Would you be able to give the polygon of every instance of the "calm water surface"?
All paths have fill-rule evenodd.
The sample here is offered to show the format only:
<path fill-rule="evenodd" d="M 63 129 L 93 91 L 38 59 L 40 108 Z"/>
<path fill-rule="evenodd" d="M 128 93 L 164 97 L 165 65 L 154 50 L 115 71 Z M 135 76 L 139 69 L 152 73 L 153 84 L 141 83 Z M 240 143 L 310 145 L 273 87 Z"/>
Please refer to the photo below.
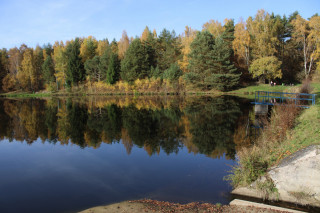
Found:
<path fill-rule="evenodd" d="M 0 99 L 0 212 L 74 212 L 95 206 L 133 199 L 148 198 L 183 203 L 195 201 L 227 204 L 230 200 L 231 185 L 222 179 L 235 162 L 236 150 L 250 142 L 246 126 L 252 112 L 249 100 L 232 97 L 193 97 L 189 98 L 169 97 L 108 98 L 98 97 L 91 97 L 84 99 Z"/>

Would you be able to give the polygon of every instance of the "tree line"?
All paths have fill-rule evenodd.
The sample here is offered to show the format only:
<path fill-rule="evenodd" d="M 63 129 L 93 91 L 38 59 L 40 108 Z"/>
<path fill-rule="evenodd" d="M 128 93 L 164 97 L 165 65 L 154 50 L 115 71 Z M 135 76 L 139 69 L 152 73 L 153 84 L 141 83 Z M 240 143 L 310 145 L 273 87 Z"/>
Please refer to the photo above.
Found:
<path fill-rule="evenodd" d="M 163 29 L 158 36 L 156 31 L 151 32 L 149 28 L 145 28 L 140 37 L 130 38 L 124 30 L 120 40 L 109 42 L 108 39 L 98 40 L 91 36 L 84 38 L 76 38 L 70 41 L 48 44 L 31 48 L 24 44 L 19 47 L 0 50 L 0 87 L 4 92 L 15 91 L 37 91 L 45 89 L 53 91 L 74 87 L 83 84 L 103 83 L 111 86 L 119 82 L 127 82 L 134 86 L 136 79 L 160 79 L 160 83 L 165 80 L 177 84 L 185 85 L 204 90 L 214 89 L 224 91 L 231 90 L 243 84 L 257 80 L 263 81 L 270 80 L 288 83 L 298 82 L 305 78 L 310 78 L 319 70 L 320 42 L 320 17 L 316 14 L 307 20 L 303 18 L 296 11 L 287 17 L 268 13 L 263 10 L 259 10 L 254 17 L 249 17 L 246 21 L 240 20 L 236 25 L 232 19 L 225 19 L 223 24 L 212 19 L 204 24 L 201 31 L 195 30 L 187 26 L 184 33 L 176 35 L 175 31 Z"/>

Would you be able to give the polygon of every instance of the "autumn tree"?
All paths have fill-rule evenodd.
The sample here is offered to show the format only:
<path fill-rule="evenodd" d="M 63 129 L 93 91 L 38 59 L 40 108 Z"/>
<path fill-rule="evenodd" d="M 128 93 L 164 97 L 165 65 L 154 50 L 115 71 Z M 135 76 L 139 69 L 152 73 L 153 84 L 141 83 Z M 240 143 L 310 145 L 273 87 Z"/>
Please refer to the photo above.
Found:
<path fill-rule="evenodd" d="M 239 23 L 235 25 L 235 29 L 234 36 L 235 38 L 232 43 L 234 52 L 235 55 L 239 65 L 241 66 L 239 67 L 244 67 L 248 68 L 249 67 L 250 57 L 250 37 L 249 33 L 246 28 L 246 23 L 242 20 L 241 19 Z"/>
<path fill-rule="evenodd" d="M 146 26 L 140 38 L 141 40 L 141 42 L 146 41 L 150 35 L 151 34 L 152 35 L 151 31 L 149 30 L 148 26 Z"/>
<path fill-rule="evenodd" d="M 8 53 L 9 59 L 9 65 L 8 70 L 9 68 L 9 73 L 13 76 L 15 76 L 16 75 L 21 64 L 22 59 L 22 55 L 20 51 L 16 46 L 15 48 L 13 48 L 9 49 Z"/>
<path fill-rule="evenodd" d="M 279 41 L 277 37 L 276 32 L 273 26 L 273 21 L 270 16 L 271 15 L 263 10 L 259 10 L 254 18 L 250 17 L 247 20 L 246 26 L 249 33 L 251 37 L 251 41 L 252 55 L 253 60 L 263 57 L 271 56 L 275 55 L 276 51 L 276 45 L 277 47 Z"/>
<path fill-rule="evenodd" d="M 96 48 L 96 53 L 98 56 L 102 56 L 109 46 L 109 42 L 108 39 L 102 39 L 104 40 L 99 40 L 98 43 L 97 50 Z"/>
<path fill-rule="evenodd" d="M 16 48 L 13 48 L 9 49 L 8 54 L 8 63 L 7 67 L 8 71 L 8 75 L 7 73 L 2 80 L 2 89 L 7 92 L 12 91 L 17 88 L 16 81 L 16 75 L 20 66 L 22 58 L 22 57 L 18 48 L 14 47 Z"/>
<path fill-rule="evenodd" d="M 207 31 L 211 33 L 214 37 L 216 37 L 220 36 L 223 32 L 224 30 L 222 25 L 219 21 L 213 20 L 211 20 L 207 22 L 202 26 L 202 30 L 204 31 Z"/>
<path fill-rule="evenodd" d="M 33 53 L 32 49 L 28 48 L 25 51 L 24 49 L 23 59 L 21 63 L 21 66 L 18 71 L 17 75 L 17 79 L 21 88 L 25 90 L 29 90 L 33 91 L 37 88 L 35 88 L 37 82 L 36 81 L 36 76 L 34 64 L 34 60 Z"/>
<path fill-rule="evenodd" d="M 53 75 L 55 75 L 57 86 L 57 90 L 60 86 L 61 85 L 65 85 L 66 83 L 67 64 L 67 58 L 65 53 L 65 49 L 64 45 L 62 41 L 59 44 L 58 40 L 54 45 L 53 47 L 54 51 L 53 55 L 55 74 Z"/>
<path fill-rule="evenodd" d="M 315 61 L 320 58 L 320 16 L 314 16 L 310 19 L 311 35 L 312 39 L 314 40 L 316 47 L 316 51 L 314 53 L 314 59 Z M 320 60 L 318 60 L 317 65 L 317 70 L 318 80 L 320 76 Z"/>
<path fill-rule="evenodd" d="M 123 59 L 125 53 L 129 47 L 129 38 L 125 30 L 124 30 L 122 34 L 122 36 L 119 42 L 118 43 L 118 50 L 119 58 L 122 59 Z"/>
<path fill-rule="evenodd" d="M 293 34 L 293 38 L 300 46 L 302 50 L 303 54 L 303 68 L 305 76 L 305 78 L 308 78 L 311 73 L 312 72 L 315 60 L 318 58 L 317 51 L 317 42 L 319 45 L 319 27 L 320 17 L 318 16 L 312 17 L 309 21 L 304 19 L 299 15 L 297 15 L 295 19 L 291 22 L 294 28 Z"/>
<path fill-rule="evenodd" d="M 271 80 L 277 78 L 282 78 L 282 73 L 280 68 L 281 66 L 281 62 L 274 56 L 270 56 L 268 57 L 264 57 L 257 59 L 254 61 L 252 63 L 249 69 L 250 73 L 252 73 L 253 77 L 257 77 L 261 79 L 266 79 Z"/>
<path fill-rule="evenodd" d="M 82 59 L 83 64 L 86 60 L 91 59 L 96 55 L 96 50 L 98 46 L 98 43 L 96 39 L 92 36 L 87 36 L 89 37 L 85 38 L 81 44 L 80 51 L 80 55 Z"/>
<path fill-rule="evenodd" d="M 190 45 L 196 36 L 197 31 L 191 29 L 191 27 L 186 26 L 185 29 L 184 33 L 181 37 L 181 43 L 182 47 L 181 50 L 182 56 L 178 63 L 183 72 L 187 72 L 187 68 L 189 63 Z"/>

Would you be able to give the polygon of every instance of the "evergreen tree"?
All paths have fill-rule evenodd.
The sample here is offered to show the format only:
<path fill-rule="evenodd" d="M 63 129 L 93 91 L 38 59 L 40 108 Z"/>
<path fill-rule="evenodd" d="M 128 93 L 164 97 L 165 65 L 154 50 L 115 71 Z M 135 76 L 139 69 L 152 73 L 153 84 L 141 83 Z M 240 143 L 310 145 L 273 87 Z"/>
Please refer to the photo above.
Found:
<path fill-rule="evenodd" d="M 180 59 L 181 53 L 181 45 L 174 31 L 171 32 L 166 29 L 162 29 L 164 30 L 160 33 L 158 40 L 157 48 L 157 66 L 159 66 L 159 69 L 163 71 L 169 68 L 171 64 L 175 63 Z"/>
<path fill-rule="evenodd" d="M 149 63 L 146 50 L 142 44 L 139 38 L 135 38 L 132 42 L 125 54 L 124 58 L 121 62 L 121 78 L 126 81 L 131 82 L 132 82 L 137 79 L 142 79 L 148 76 L 151 67 Z"/>
<path fill-rule="evenodd" d="M 75 41 L 70 42 L 66 47 L 67 65 L 66 82 L 69 87 L 73 84 L 77 84 L 85 79 L 85 73 L 84 66 L 81 60 L 80 53 L 80 43 L 79 38 L 76 38 Z"/>
<path fill-rule="evenodd" d="M 232 52 L 230 46 L 231 46 L 229 42 L 225 41 L 223 35 L 216 38 L 216 39 L 207 31 L 202 32 L 198 32 L 197 36 L 194 40 L 191 45 L 191 49 L 189 65 L 190 72 L 185 75 L 185 79 L 196 86 L 205 89 L 209 89 L 214 88 L 225 91 L 225 90 L 229 90 L 237 85 L 239 80 L 240 75 L 236 74 L 235 75 L 236 69 L 230 60 Z"/>
<path fill-rule="evenodd" d="M 38 45 L 34 51 L 34 63 L 36 76 L 37 88 L 40 89 L 43 87 L 43 80 L 42 75 L 43 73 L 42 66 L 44 62 L 43 49 L 39 46 Z"/>
<path fill-rule="evenodd" d="M 156 53 L 157 41 L 150 32 L 145 40 L 142 40 L 142 45 L 144 46 L 146 53 L 147 60 L 150 67 L 156 67 L 157 65 L 157 58 Z M 149 73 L 149 77 L 152 77 L 151 73 Z"/>
<path fill-rule="evenodd" d="M 55 82 L 55 78 L 54 73 L 55 73 L 54 64 L 51 56 L 47 56 L 47 57 L 44 62 L 42 66 L 43 73 L 43 77 L 46 83 L 49 84 L 53 82 Z"/>
<path fill-rule="evenodd" d="M 95 81 L 101 81 L 104 77 L 103 73 L 100 68 L 100 57 L 98 56 L 96 56 L 91 59 L 89 59 L 85 62 L 84 67 L 88 76 L 90 76 L 90 80 Z"/>
<path fill-rule="evenodd" d="M 181 75 L 182 77 L 183 72 L 182 71 L 178 65 L 178 64 L 174 63 L 176 64 L 172 64 L 168 69 L 164 71 L 163 76 L 164 79 L 167 79 L 171 81 L 172 83 L 172 81 L 176 81 L 178 80 Z"/>
<path fill-rule="evenodd" d="M 107 83 L 112 84 L 119 80 L 120 66 L 120 61 L 117 54 L 112 53 L 109 60 L 109 63 L 107 71 L 106 79 Z"/>

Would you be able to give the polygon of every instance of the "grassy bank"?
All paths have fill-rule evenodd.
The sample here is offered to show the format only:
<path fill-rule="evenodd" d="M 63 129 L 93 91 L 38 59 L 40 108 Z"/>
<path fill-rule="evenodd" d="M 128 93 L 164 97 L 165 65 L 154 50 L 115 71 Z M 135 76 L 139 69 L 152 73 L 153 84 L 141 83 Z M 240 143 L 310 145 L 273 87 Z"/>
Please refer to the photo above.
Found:
<path fill-rule="evenodd" d="M 308 109 L 301 110 L 293 106 L 286 107 L 282 106 L 276 107 L 273 110 L 271 118 L 269 123 L 259 138 L 252 147 L 242 149 L 238 154 L 239 158 L 239 162 L 238 166 L 234 167 L 232 173 L 228 178 L 234 187 L 243 186 L 247 186 L 265 174 L 271 167 L 276 165 L 283 159 L 301 149 L 314 144 L 320 144 L 320 97 L 319 99 L 320 86 L 319 82 L 312 84 L 313 90 L 312 92 L 318 94 L 317 96 L 316 105 L 312 106 Z"/>

